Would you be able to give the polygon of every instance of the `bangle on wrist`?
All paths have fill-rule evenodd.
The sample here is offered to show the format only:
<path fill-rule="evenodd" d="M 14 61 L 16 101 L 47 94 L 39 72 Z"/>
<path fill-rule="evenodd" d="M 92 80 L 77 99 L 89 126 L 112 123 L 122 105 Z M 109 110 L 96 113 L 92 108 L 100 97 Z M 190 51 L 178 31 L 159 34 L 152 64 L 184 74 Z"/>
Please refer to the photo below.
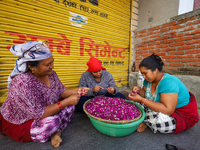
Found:
<path fill-rule="evenodd" d="M 145 100 L 144 99 L 143 103 L 144 105 L 146 101 L 146 97 Z"/>
<path fill-rule="evenodd" d="M 63 110 L 64 108 L 60 102 L 57 103 L 57 104 L 60 109 Z"/>

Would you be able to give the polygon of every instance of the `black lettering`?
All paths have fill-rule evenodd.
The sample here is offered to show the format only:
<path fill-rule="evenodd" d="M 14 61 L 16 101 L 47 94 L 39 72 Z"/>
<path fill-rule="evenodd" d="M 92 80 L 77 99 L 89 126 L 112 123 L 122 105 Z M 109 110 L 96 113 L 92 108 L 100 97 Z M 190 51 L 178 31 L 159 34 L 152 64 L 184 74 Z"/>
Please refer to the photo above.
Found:
<path fill-rule="evenodd" d="M 73 2 L 72 5 L 72 7 L 76 8 L 77 4 Z"/>
<path fill-rule="evenodd" d="M 124 65 L 124 61 L 116 61 L 116 65 Z"/>
<path fill-rule="evenodd" d="M 110 65 L 114 65 L 114 61 L 110 61 Z"/>
<path fill-rule="evenodd" d="M 67 7 L 67 6 L 76 8 L 77 4 L 75 2 L 71 2 L 66 0 L 63 0 L 63 4 Z"/>
<path fill-rule="evenodd" d="M 109 65 L 109 62 L 103 62 L 104 67 L 105 65 Z"/>
<path fill-rule="evenodd" d="M 89 2 L 96 6 L 98 6 L 98 0 L 89 0 Z"/>
<path fill-rule="evenodd" d="M 101 12 L 100 15 L 102 17 L 107 19 L 108 15 L 106 14 Z"/>
<path fill-rule="evenodd" d="M 89 8 L 82 5 L 80 5 L 80 10 L 83 10 L 85 12 L 89 12 Z"/>
<path fill-rule="evenodd" d="M 91 9 L 91 13 L 90 11 L 91 14 L 96 14 L 98 17 L 98 11 Z"/>
<path fill-rule="evenodd" d="M 55 2 L 59 4 L 59 0 L 54 0 Z"/>

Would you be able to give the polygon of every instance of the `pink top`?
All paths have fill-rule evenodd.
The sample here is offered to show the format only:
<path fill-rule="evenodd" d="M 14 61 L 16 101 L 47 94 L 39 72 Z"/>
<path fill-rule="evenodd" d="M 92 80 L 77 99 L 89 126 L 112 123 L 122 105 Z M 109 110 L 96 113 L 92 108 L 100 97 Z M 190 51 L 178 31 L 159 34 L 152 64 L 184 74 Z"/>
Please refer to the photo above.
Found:
<path fill-rule="evenodd" d="M 26 122 L 32 119 L 36 120 L 41 118 L 44 113 L 46 105 L 47 106 L 53 104 L 57 102 L 58 102 L 61 97 L 62 94 L 66 88 L 60 81 L 55 71 L 54 72 L 53 70 L 51 75 L 49 75 L 50 83 L 51 87 L 48 87 L 30 73 L 25 73 L 18 75 L 13 78 L 9 88 L 8 95 L 6 100 L 3 104 L 1 108 L 1 113 L 4 119 L 11 123 L 16 124 L 21 124 Z"/>

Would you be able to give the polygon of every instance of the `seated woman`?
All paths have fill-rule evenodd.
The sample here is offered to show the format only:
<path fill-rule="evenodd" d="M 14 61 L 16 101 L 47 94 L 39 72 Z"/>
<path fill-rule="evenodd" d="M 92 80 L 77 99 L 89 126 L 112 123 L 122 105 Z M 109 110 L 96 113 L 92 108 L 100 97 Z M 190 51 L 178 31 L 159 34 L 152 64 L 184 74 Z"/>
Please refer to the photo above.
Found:
<path fill-rule="evenodd" d="M 67 89 L 60 81 L 55 71 L 53 71 L 54 66 L 53 64 L 54 60 L 51 52 L 46 44 L 40 41 L 32 41 L 24 44 L 14 45 L 10 50 L 13 54 L 19 56 L 16 62 L 15 67 L 8 79 L 9 82 L 8 87 L 9 89 L 6 101 L 3 104 L 1 108 L 0 121 L 0 130 L 3 135 L 6 135 L 14 140 L 22 142 L 27 142 L 31 141 L 38 142 L 47 142 L 51 137 L 51 142 L 54 147 L 58 147 L 62 141 L 61 137 L 61 133 L 67 126 L 71 120 L 74 114 L 75 106 L 78 102 L 80 98 L 80 93 L 87 94 L 90 89 L 88 88 L 81 87 L 77 89 Z"/>
<path fill-rule="evenodd" d="M 139 102 L 146 112 L 146 116 L 143 123 L 140 124 L 137 131 L 141 132 L 145 130 L 147 126 L 155 133 L 157 132 L 164 133 L 178 133 L 188 129 L 194 126 L 198 121 L 199 117 L 196 100 L 193 94 L 189 92 L 183 83 L 176 77 L 167 73 L 161 72 L 164 64 L 159 56 L 152 54 L 152 55 L 142 60 L 139 66 L 140 71 L 144 78 L 144 85 L 142 89 L 136 86 L 132 87 L 133 93 L 128 95 L 132 101 Z M 136 93 L 139 92 L 139 94 Z"/>
<path fill-rule="evenodd" d="M 89 99 L 93 98 L 97 96 L 114 97 L 118 97 L 124 99 L 125 99 L 125 96 L 119 92 L 118 91 L 118 87 L 117 87 L 113 78 L 110 72 L 105 70 L 105 68 L 101 66 L 101 61 L 94 57 L 91 57 L 89 61 L 87 63 L 88 66 L 88 70 L 82 74 L 81 78 L 80 78 L 78 87 L 86 87 L 90 88 L 90 90 L 87 95 L 81 97 L 77 105 L 75 106 L 76 110 L 84 112 L 83 111 L 83 104 Z"/>

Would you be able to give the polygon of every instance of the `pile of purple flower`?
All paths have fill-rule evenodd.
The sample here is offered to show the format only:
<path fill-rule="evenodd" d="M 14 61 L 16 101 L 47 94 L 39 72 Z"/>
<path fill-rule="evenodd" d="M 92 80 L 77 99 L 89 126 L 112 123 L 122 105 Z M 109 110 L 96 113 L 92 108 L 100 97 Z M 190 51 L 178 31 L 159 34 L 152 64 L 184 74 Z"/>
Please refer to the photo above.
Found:
<path fill-rule="evenodd" d="M 132 103 L 130 103 L 123 99 L 118 98 L 104 97 L 97 97 L 92 99 L 86 104 L 85 108 L 87 112 L 96 117 L 100 117 L 102 119 L 118 121 L 123 120 L 131 120 L 138 117 L 140 114 L 139 108 L 134 104 Z"/>

